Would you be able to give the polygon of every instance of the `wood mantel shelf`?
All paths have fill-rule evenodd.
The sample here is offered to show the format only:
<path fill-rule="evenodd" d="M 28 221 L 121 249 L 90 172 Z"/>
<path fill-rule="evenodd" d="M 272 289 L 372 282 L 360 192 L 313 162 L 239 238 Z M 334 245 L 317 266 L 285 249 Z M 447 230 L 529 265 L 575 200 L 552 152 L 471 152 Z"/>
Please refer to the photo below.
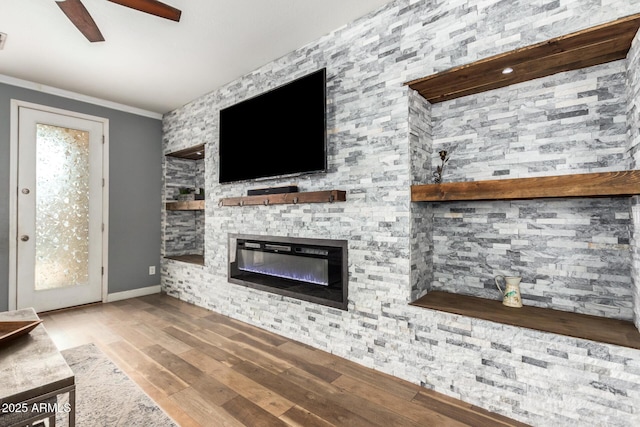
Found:
<path fill-rule="evenodd" d="M 204 144 L 200 144 L 189 148 L 170 153 L 166 154 L 167 156 L 184 159 L 193 160 L 199 160 L 204 158 L 204 154 L 205 146 Z"/>
<path fill-rule="evenodd" d="M 204 256 L 199 254 L 186 254 L 188 255 L 183 255 L 165 256 L 164 258 L 176 261 L 192 264 L 204 266 L 205 265 L 204 260 Z"/>
<path fill-rule="evenodd" d="M 525 306 L 521 308 L 512 308 L 504 306 L 500 301 L 439 291 L 432 291 L 410 304 L 414 306 L 466 316 L 530 329 L 627 347 L 636 349 L 640 349 L 640 334 L 633 323 L 621 320 L 588 315 L 530 306 Z"/>
<path fill-rule="evenodd" d="M 412 185 L 411 190 L 411 201 L 416 202 L 459 201 L 486 200 L 506 200 L 569 197 L 597 197 L 628 196 L 640 194 L 640 170 L 630 170 L 628 171 L 592 173 L 542 177 L 507 179 L 431 184 Z"/>
<path fill-rule="evenodd" d="M 330 190 L 326 191 L 304 192 L 261 195 L 226 198 L 220 199 L 219 206 L 246 206 L 265 205 L 288 204 L 317 203 L 325 203 L 342 202 L 346 201 L 346 192 L 339 190 Z"/>
<path fill-rule="evenodd" d="M 190 211 L 205 210 L 205 200 L 194 200 L 192 201 L 184 201 L 166 202 L 165 207 L 166 205 L 166 210 L 171 211 L 187 211 L 192 210 Z"/>
<path fill-rule="evenodd" d="M 556 73 L 588 67 L 626 58 L 633 39 L 640 26 L 640 13 L 529 46 L 500 54 L 465 65 L 405 83 L 411 88 L 417 91 L 431 103 L 441 102 L 551 75 Z M 510 68 L 514 71 L 509 74 L 502 74 L 505 68 Z"/>

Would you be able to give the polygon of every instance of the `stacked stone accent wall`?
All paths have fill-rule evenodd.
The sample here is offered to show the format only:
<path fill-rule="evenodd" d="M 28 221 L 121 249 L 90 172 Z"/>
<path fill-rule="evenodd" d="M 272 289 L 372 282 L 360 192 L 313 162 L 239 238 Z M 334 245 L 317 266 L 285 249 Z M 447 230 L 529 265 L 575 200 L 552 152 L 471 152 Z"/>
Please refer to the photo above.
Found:
<path fill-rule="evenodd" d="M 630 169 L 637 169 L 640 164 L 640 44 L 640 32 L 636 36 L 627 57 L 627 82 L 626 86 L 628 91 L 627 118 L 628 156 Z M 636 196 L 632 198 L 632 243 L 631 247 L 632 251 L 632 266 L 631 275 L 635 292 L 634 296 L 635 318 L 635 323 L 640 331 L 640 198 Z"/>
<path fill-rule="evenodd" d="M 631 243 L 631 277 L 633 285 L 634 295 L 633 301 L 634 303 L 634 321 L 636 326 L 640 331 L 640 230 L 640 204 L 640 196 L 635 196 L 631 198 L 631 208 L 633 229 Z"/>
<path fill-rule="evenodd" d="M 529 177 L 619 170 L 627 168 L 627 116 L 626 61 L 619 61 L 559 74 L 433 105 L 432 110 L 434 150 L 446 149 L 452 154 L 444 182 L 471 180 Z"/>
<path fill-rule="evenodd" d="M 495 275 L 522 276 L 521 291 L 524 304 L 632 321 L 634 317 L 633 289 L 631 276 L 630 231 L 632 227 L 629 198 L 621 198 L 478 202 L 472 203 L 434 203 L 433 238 L 436 243 L 433 256 L 434 279 L 431 289 L 478 296 L 490 299 L 503 299 L 494 282 Z"/>
<path fill-rule="evenodd" d="M 164 211 L 163 220 L 164 237 L 163 242 L 163 256 L 171 255 L 204 254 L 204 233 L 205 217 L 202 211 Z M 163 201 L 177 201 L 180 188 L 205 188 L 204 175 L 204 160 L 190 160 L 171 157 L 164 157 L 164 170 Z"/>
<path fill-rule="evenodd" d="M 640 33 L 637 33 L 627 57 L 627 71 L 626 78 L 627 100 L 627 130 L 628 152 L 626 158 L 629 159 L 629 169 L 637 169 L 640 162 Z"/>
<path fill-rule="evenodd" d="M 434 204 L 433 240 L 437 243 L 434 252 L 434 280 L 430 288 L 494 299 L 502 299 L 492 279 L 497 274 L 523 276 L 522 291 L 525 304 L 633 321 L 634 311 L 629 241 L 632 228 L 629 201 L 627 197 L 610 199 L 544 200 L 508 202 Z M 450 156 L 443 182 L 528 177 L 621 170 L 627 169 L 627 61 L 622 60 L 597 66 L 559 74 L 433 105 L 431 110 L 433 125 L 433 151 L 448 150 Z M 431 170 L 435 170 L 440 159 L 432 158 Z"/>
<path fill-rule="evenodd" d="M 425 292 L 445 269 L 431 225 L 447 207 L 425 207 L 410 203 L 410 184 L 421 181 L 425 163 L 433 162 L 440 124 L 426 125 L 410 123 L 416 116 L 444 117 L 431 106 L 416 107 L 417 100 L 402 83 L 441 70 L 599 24 L 640 11 L 640 0 L 468 1 L 398 0 L 234 81 L 164 116 L 164 148 L 169 152 L 206 142 L 205 185 L 207 197 L 205 219 L 205 268 L 168 260 L 162 263 L 162 288 L 173 296 L 250 323 L 479 406 L 531 424 L 543 426 L 572 425 L 640 426 L 640 351 L 519 328 L 408 306 L 411 299 Z M 218 185 L 218 110 L 264 92 L 323 67 L 327 67 L 328 121 L 328 173 L 293 179 Z M 349 241 L 349 310 L 342 311 L 230 284 L 227 279 L 227 233 L 342 239 Z M 524 213 L 534 220 L 538 209 L 565 213 L 566 225 L 543 223 L 541 227 L 562 237 L 518 239 L 512 231 L 508 238 L 522 254 L 528 252 L 527 268 L 540 268 L 549 240 L 571 241 L 565 229 L 596 245 L 625 245 L 620 226 L 598 225 L 594 235 L 586 225 L 570 224 L 582 204 L 564 206 L 496 204 L 485 209 L 475 205 L 476 212 L 464 212 L 472 237 L 513 212 Z M 331 204 L 260 206 L 237 208 L 217 206 L 220 198 L 244 195 L 249 188 L 282 185 L 295 183 L 304 191 L 338 189 L 347 191 L 347 202 Z M 605 140 L 604 167 L 589 160 L 576 160 L 583 168 L 606 168 L 622 158 L 618 123 L 593 123 L 597 139 Z M 590 105 L 606 105 L 600 94 L 619 96 L 622 66 L 614 64 L 595 70 L 611 83 L 586 96 Z M 516 150 L 512 158 L 490 172 L 505 170 L 513 177 L 558 172 L 540 169 L 541 160 L 531 169 L 516 171 L 516 166 L 525 161 Z M 480 174 L 467 174 L 465 170 L 487 171 L 470 163 L 454 172 L 461 180 L 480 179 Z M 618 218 L 602 205 L 595 212 L 629 225 L 630 208 Z M 567 265 L 574 265 L 582 248 L 569 247 Z M 620 317 L 628 317 L 629 295 L 621 298 Z M 537 144 L 534 137 L 521 142 L 522 154 Z M 598 152 L 595 142 L 584 137 L 578 144 Z M 569 109 L 562 121 L 586 119 Z M 619 117 L 619 106 L 609 104 L 601 109 L 616 111 L 609 117 Z M 542 99 L 551 107 L 556 92 L 547 92 Z M 573 162 L 572 153 L 562 146 L 561 156 Z M 622 206 L 611 200 L 614 212 L 624 212 Z M 424 171 L 424 182 L 429 182 L 431 171 Z M 458 110 L 464 108 L 459 101 L 450 103 Z M 499 144 L 487 138 L 480 143 Z M 623 262 L 630 269 L 629 254 Z M 617 301 L 621 290 L 612 291 Z M 502 142 L 509 145 L 507 132 Z M 528 104 L 519 113 L 528 113 Z"/>
<path fill-rule="evenodd" d="M 414 300 L 426 294 L 433 279 L 433 246 L 432 231 L 433 211 L 430 204 L 412 203 L 410 207 L 411 211 L 411 299 Z M 408 93 L 409 107 L 408 121 L 409 125 L 409 138 L 412 184 L 424 183 L 427 175 L 431 170 L 431 159 L 433 148 L 432 140 L 431 107 L 418 93 L 410 89 Z"/>

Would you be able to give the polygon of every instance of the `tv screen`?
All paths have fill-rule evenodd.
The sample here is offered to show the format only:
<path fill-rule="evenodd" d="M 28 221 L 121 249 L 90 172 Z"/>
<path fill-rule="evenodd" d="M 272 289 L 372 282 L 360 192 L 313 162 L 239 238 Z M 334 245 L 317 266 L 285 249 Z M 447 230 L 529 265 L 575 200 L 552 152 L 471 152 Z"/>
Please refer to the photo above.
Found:
<path fill-rule="evenodd" d="M 219 128 L 219 182 L 224 183 L 271 178 L 326 171 L 327 158 L 326 147 L 326 69 L 322 69 L 270 91 L 221 110 Z"/>

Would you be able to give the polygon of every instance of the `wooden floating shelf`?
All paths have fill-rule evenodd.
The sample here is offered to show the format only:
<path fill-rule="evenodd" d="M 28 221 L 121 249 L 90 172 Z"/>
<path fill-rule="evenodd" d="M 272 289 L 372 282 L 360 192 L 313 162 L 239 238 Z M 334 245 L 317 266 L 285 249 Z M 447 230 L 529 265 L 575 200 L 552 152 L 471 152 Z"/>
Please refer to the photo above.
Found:
<path fill-rule="evenodd" d="M 633 323 L 621 320 L 588 315 L 537 307 L 527 306 L 520 308 L 512 308 L 504 306 L 501 301 L 438 291 L 432 291 L 410 304 L 414 306 L 491 321 L 535 330 L 632 348 L 640 350 L 640 334 Z"/>
<path fill-rule="evenodd" d="M 205 200 L 194 200 L 192 201 L 184 201 L 166 202 L 166 210 L 171 211 L 188 211 L 205 210 Z"/>
<path fill-rule="evenodd" d="M 465 65 L 405 83 L 411 88 L 417 91 L 432 104 L 445 101 L 551 75 L 557 73 L 584 68 L 626 58 L 632 41 L 640 26 L 640 14 L 635 14 L 621 19 L 505 53 L 500 54 Z M 505 68 L 510 68 L 514 71 L 509 74 L 502 74 Z"/>
<path fill-rule="evenodd" d="M 416 202 L 459 201 L 486 200 L 503 200 L 549 198 L 625 196 L 640 194 L 640 170 L 631 170 L 629 171 L 593 173 L 541 177 L 476 181 L 433 184 L 412 185 L 411 190 L 411 201 Z"/>
<path fill-rule="evenodd" d="M 190 254 L 186 255 L 166 256 L 164 258 L 176 261 L 178 261 L 192 264 L 204 266 L 204 257 L 203 255 L 195 254 Z"/>
<path fill-rule="evenodd" d="M 248 196 L 241 197 L 227 198 L 220 199 L 219 206 L 244 206 L 267 205 L 290 204 L 317 203 L 346 202 L 346 192 L 339 190 L 329 190 L 327 191 L 303 192 Z"/>
<path fill-rule="evenodd" d="M 201 144 L 196 146 L 170 153 L 166 154 L 166 156 L 174 157 L 183 159 L 194 160 L 199 160 L 204 158 L 205 144 Z"/>

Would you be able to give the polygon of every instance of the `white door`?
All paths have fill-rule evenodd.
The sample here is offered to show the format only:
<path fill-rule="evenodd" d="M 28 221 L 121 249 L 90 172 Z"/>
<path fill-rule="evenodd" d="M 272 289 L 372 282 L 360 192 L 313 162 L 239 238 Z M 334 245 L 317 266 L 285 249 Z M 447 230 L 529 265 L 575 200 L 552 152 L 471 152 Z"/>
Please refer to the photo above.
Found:
<path fill-rule="evenodd" d="M 16 286 L 16 308 L 33 307 L 39 312 L 74 306 L 102 300 L 103 274 L 103 140 L 108 123 L 105 119 L 94 120 L 69 112 L 19 105 L 17 111 L 17 172 L 15 236 Z"/>

